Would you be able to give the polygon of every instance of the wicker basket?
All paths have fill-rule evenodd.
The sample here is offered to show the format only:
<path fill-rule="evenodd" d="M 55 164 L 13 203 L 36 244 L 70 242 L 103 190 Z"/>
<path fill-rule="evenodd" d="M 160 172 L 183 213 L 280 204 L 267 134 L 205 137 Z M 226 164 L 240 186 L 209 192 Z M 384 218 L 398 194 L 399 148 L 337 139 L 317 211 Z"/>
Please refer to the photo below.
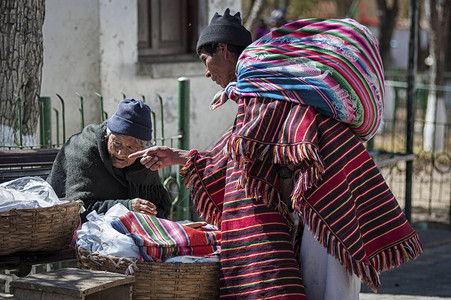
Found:
<path fill-rule="evenodd" d="M 171 263 L 143 262 L 133 258 L 122 258 L 102 255 L 95 252 L 91 252 L 81 248 L 77 248 L 78 267 L 84 269 L 99 270 L 119 273 L 124 274 L 131 274 L 135 276 L 135 282 L 133 288 L 133 300 L 150 299 L 218 299 L 219 295 L 219 263 L 183 263 L 175 264 Z"/>
<path fill-rule="evenodd" d="M 7 255 L 15 252 L 50 251 L 58 250 L 66 248 L 69 244 L 73 236 L 74 232 L 79 222 L 79 216 L 80 202 L 70 202 L 53 206 L 48 208 L 26 209 L 15 209 L 0 212 L 0 255 Z"/>

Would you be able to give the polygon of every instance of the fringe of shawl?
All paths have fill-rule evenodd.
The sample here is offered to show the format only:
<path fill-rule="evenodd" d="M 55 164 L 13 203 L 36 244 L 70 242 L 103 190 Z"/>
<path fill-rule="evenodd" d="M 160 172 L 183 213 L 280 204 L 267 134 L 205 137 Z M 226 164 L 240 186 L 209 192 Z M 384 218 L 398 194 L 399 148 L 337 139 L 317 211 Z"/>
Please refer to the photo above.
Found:
<path fill-rule="evenodd" d="M 295 144 L 280 144 L 276 143 L 272 144 L 265 143 L 243 137 L 232 136 L 227 148 L 227 152 L 231 154 L 232 158 L 237 162 L 241 164 L 243 163 L 242 158 L 249 163 L 258 160 L 263 161 L 271 150 L 272 150 L 273 163 L 277 164 L 286 165 L 290 164 L 299 165 L 306 162 L 318 168 L 317 177 L 311 179 L 308 185 L 311 186 L 321 179 L 321 174 L 324 173 L 324 163 L 319 153 L 318 147 L 312 143 L 308 142 L 302 142 Z"/>
<path fill-rule="evenodd" d="M 272 155 L 272 162 L 275 164 L 285 165 L 294 164 L 296 167 L 294 174 L 296 182 L 292 195 L 301 195 L 304 191 L 317 184 L 325 170 L 324 163 L 319 154 L 319 150 L 314 144 L 306 142 L 288 145 L 276 144 L 265 144 L 261 142 L 240 137 L 232 137 L 227 150 L 235 162 L 238 163 L 241 170 L 241 176 L 238 182 L 238 188 L 244 188 L 246 192 L 247 197 L 261 198 L 268 207 L 274 205 L 279 213 L 285 217 L 290 227 L 294 224 L 288 205 L 281 197 L 272 184 L 263 178 L 256 178 L 249 175 L 249 169 L 254 161 L 258 160 L 262 161 L 266 159 L 270 151 Z M 301 171 L 300 165 L 307 166 L 305 170 Z"/>
<path fill-rule="evenodd" d="M 300 216 L 304 224 L 308 224 L 310 230 L 315 237 L 326 249 L 328 253 L 336 258 L 346 269 L 351 274 L 355 274 L 364 280 L 371 289 L 375 292 L 380 284 L 379 273 L 383 271 L 397 267 L 403 263 L 415 258 L 423 252 L 420 240 L 416 232 L 402 241 L 387 248 L 370 258 L 369 262 L 357 261 L 353 258 L 339 239 L 333 234 L 324 220 L 308 205 L 301 204 L 298 211 L 303 212 Z"/>
<path fill-rule="evenodd" d="M 398 244 L 394 245 L 388 249 L 385 250 L 370 258 L 371 264 L 380 272 L 392 269 L 399 266 L 404 263 L 405 263 L 423 253 L 422 243 L 416 233 Z"/>

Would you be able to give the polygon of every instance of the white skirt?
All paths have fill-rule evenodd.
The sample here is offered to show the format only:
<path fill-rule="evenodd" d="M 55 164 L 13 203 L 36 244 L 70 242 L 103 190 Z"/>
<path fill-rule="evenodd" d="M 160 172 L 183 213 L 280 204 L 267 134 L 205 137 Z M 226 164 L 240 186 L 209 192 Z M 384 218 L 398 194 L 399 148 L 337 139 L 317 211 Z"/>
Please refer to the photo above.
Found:
<path fill-rule="evenodd" d="M 361 280 L 357 275 L 348 273 L 346 269 L 339 263 L 337 259 L 328 254 L 326 250 L 314 237 L 305 224 L 302 238 L 301 251 L 302 274 L 305 287 L 306 295 L 308 300 L 358 300 L 361 286 Z"/>

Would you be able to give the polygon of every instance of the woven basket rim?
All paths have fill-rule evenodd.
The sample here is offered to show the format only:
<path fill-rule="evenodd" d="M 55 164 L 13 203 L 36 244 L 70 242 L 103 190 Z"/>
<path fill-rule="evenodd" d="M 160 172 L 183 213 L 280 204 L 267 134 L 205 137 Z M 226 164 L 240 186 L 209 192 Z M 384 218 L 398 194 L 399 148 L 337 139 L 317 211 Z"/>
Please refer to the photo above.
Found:
<path fill-rule="evenodd" d="M 56 209 L 63 206 L 74 206 L 76 203 L 79 207 L 79 209 L 82 205 L 82 202 L 79 200 L 75 200 L 77 201 L 69 201 L 64 203 L 56 204 L 52 206 L 48 207 L 26 208 L 14 208 L 10 210 L 4 211 L 0 211 L 0 214 L 4 214 L 12 212 L 22 212 L 27 213 L 25 212 L 44 211 L 54 209 Z"/>
<path fill-rule="evenodd" d="M 80 201 L 70 201 L 64 203 L 45 208 L 19 209 L 14 209 L 0 212 L 0 231 L 4 237 L 0 241 L 0 255 L 6 255 L 17 252 L 50 251 L 62 249 L 69 245 L 70 241 L 79 222 Z"/>
<path fill-rule="evenodd" d="M 81 258 L 85 257 L 86 258 L 98 256 L 97 257 L 107 258 L 111 260 L 121 261 L 126 260 L 132 262 L 136 264 L 142 263 L 147 264 L 155 264 L 159 265 L 164 264 L 181 266 L 204 265 L 218 265 L 220 261 L 216 262 L 211 262 L 193 263 L 171 262 L 163 262 L 147 261 L 136 258 L 125 257 L 121 257 L 112 255 L 106 255 L 102 254 L 97 251 L 91 251 L 76 245 L 75 247 L 77 255 L 77 259 L 79 254 Z M 85 255 L 84 253 L 88 253 L 90 255 Z"/>

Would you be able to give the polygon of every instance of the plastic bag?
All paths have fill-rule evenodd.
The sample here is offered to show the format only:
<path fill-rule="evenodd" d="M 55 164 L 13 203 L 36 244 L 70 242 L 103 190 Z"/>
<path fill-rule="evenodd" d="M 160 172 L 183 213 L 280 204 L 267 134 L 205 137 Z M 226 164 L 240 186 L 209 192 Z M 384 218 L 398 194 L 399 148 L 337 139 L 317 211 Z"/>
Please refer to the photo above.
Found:
<path fill-rule="evenodd" d="M 95 211 L 90 212 L 87 216 L 87 222 L 83 223 L 81 229 L 77 231 L 77 245 L 82 248 L 91 252 L 96 251 L 103 255 L 132 258 L 140 258 L 139 251 L 132 238 L 117 231 L 112 227 L 110 223 L 117 218 L 129 211 L 124 205 L 117 203 L 107 211 L 105 215 L 100 215 Z"/>
<path fill-rule="evenodd" d="M 0 184 L 0 211 L 7 211 L 13 209 L 45 208 L 68 202 L 60 200 L 49 183 L 40 177 L 23 177 Z"/>

